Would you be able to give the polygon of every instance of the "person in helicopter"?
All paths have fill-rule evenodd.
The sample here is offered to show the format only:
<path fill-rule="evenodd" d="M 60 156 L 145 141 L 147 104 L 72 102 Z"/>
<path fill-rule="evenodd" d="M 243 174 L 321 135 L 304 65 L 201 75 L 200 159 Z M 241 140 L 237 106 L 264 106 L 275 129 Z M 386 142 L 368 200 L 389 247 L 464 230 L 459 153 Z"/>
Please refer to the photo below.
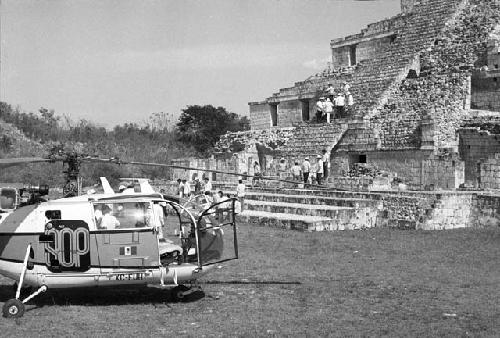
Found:
<path fill-rule="evenodd" d="M 103 215 L 101 219 L 100 226 L 100 228 L 105 229 L 111 230 L 112 229 L 116 229 L 120 224 L 120 223 L 116 217 L 112 215 L 112 211 L 110 207 L 107 205 L 103 205 L 102 209 L 102 213 Z"/>

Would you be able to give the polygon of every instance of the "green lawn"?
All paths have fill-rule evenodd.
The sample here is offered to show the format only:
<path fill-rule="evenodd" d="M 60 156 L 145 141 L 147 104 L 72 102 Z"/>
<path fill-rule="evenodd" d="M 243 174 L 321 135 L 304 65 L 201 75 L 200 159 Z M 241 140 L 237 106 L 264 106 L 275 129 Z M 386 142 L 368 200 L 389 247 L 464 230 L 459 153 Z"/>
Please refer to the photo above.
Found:
<path fill-rule="evenodd" d="M 266 336 L 468 336 L 495 336 L 500 330 L 500 229 L 437 231 L 432 232 L 379 229 L 325 233 L 304 233 L 239 224 L 240 260 L 228 263 L 203 279 L 205 297 L 189 303 L 172 303 L 167 292 L 153 289 L 115 290 L 96 289 L 49 293 L 38 298 L 22 319 L 15 320 L 0 318 L 1 336 L 65 336 L 69 335 L 100 336 Z M 0 303 L 12 297 L 11 281 L 0 279 Z"/>

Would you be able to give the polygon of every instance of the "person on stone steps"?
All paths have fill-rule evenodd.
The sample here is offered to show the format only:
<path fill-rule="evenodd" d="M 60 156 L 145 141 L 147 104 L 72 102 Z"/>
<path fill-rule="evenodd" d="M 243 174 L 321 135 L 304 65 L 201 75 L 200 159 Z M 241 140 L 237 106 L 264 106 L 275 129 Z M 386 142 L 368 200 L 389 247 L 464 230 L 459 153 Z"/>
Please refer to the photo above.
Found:
<path fill-rule="evenodd" d="M 295 161 L 293 166 L 291 167 L 290 172 L 294 181 L 300 182 L 301 178 L 301 173 L 302 171 L 300 165 L 299 167 L 299 162 Z"/>
<path fill-rule="evenodd" d="M 330 165 L 330 155 L 325 148 L 322 151 L 323 170 L 323 178 L 326 180 L 328 177 Z"/>
<path fill-rule="evenodd" d="M 311 167 L 311 164 L 308 157 L 306 157 L 303 162 L 302 165 L 302 171 L 304 184 L 306 184 L 308 183 L 309 175 Z"/>
<path fill-rule="evenodd" d="M 324 173 L 322 156 L 321 155 L 317 155 L 317 162 L 315 165 L 316 181 L 318 185 L 321 185 L 322 183 L 323 173 Z"/>
<path fill-rule="evenodd" d="M 334 108 L 333 102 L 329 99 L 331 98 L 327 98 L 324 105 L 325 105 L 325 111 L 327 122 L 327 123 L 331 123 L 331 120 Z"/>
<path fill-rule="evenodd" d="M 337 96 L 334 103 L 336 108 L 336 117 L 341 118 L 345 117 L 345 97 L 342 92 L 338 92 Z"/>
<path fill-rule="evenodd" d="M 335 94 L 335 90 L 332 84 L 330 83 L 328 83 L 328 86 L 326 90 L 325 91 L 325 95 L 329 98 L 332 103 L 336 96 Z"/>
<path fill-rule="evenodd" d="M 256 185 L 258 182 L 260 186 L 260 182 L 262 175 L 261 168 L 259 162 L 255 161 L 253 168 L 254 170 L 254 175 L 252 179 L 252 186 Z"/>
<path fill-rule="evenodd" d="M 320 97 L 320 98 L 316 103 L 316 120 L 318 123 L 322 122 L 324 113 L 325 113 L 325 102 L 324 97 Z"/>

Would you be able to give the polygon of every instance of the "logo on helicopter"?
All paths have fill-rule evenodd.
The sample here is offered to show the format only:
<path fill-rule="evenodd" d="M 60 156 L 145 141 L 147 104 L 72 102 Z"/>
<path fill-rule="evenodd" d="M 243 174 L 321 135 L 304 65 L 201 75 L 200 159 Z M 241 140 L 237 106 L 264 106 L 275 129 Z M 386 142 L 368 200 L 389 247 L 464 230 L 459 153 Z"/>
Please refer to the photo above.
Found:
<path fill-rule="evenodd" d="M 90 235 L 88 225 L 84 222 L 80 220 L 53 220 L 46 224 L 44 235 L 39 241 L 44 243 L 45 258 L 45 262 L 48 269 L 53 272 L 72 271 L 87 271 L 90 267 Z"/>

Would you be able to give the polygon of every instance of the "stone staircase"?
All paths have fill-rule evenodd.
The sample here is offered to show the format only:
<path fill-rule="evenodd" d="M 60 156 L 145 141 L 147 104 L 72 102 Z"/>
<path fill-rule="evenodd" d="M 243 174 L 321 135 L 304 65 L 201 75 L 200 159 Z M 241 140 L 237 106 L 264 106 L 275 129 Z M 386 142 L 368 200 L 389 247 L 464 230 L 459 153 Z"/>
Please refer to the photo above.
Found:
<path fill-rule="evenodd" d="M 390 194 L 377 194 L 364 192 L 341 191 L 308 189 L 265 187 L 253 188 L 247 185 L 244 211 L 237 217 L 242 221 L 257 224 L 306 231 L 323 231 L 363 229 L 378 226 L 387 226 L 389 221 L 401 228 L 416 228 L 416 210 L 410 210 L 411 208 L 421 204 L 422 198 L 417 197 L 407 198 L 396 195 L 392 198 L 398 199 L 397 203 L 391 200 Z M 235 186 L 229 182 L 215 182 L 213 187 L 226 193 L 235 194 Z M 399 210 L 385 213 L 381 212 L 385 202 L 386 206 L 400 205 L 408 209 L 403 212 Z"/>
<path fill-rule="evenodd" d="M 329 124 L 319 124 L 309 123 L 299 125 L 294 131 L 293 135 L 281 149 L 283 156 L 292 159 L 300 158 L 302 161 L 305 156 L 313 157 L 317 155 L 321 155 L 323 149 L 330 151 L 342 137 L 348 128 L 346 121 L 342 119 L 338 119 Z"/>
<path fill-rule="evenodd" d="M 486 192 L 472 191 L 380 191 L 376 192 L 358 191 L 346 191 L 319 189 L 309 189 L 266 187 L 253 188 L 247 185 L 244 211 L 238 215 L 238 220 L 261 226 L 270 226 L 303 231 L 327 231 L 364 229 L 376 227 L 387 227 L 403 229 L 437 230 L 488 226 L 492 218 L 483 216 L 476 204 L 479 198 L 489 201 Z M 226 193 L 235 194 L 235 186 L 230 182 L 217 182 L 213 185 Z M 493 201 L 485 204 L 496 210 Z"/>

